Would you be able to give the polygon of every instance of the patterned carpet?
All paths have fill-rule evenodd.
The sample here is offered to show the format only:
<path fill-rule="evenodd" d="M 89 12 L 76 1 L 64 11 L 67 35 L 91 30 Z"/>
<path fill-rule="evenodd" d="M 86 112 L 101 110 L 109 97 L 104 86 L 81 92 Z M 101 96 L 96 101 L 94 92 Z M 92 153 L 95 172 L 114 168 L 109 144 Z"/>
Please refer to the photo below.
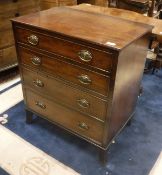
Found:
<path fill-rule="evenodd" d="M 73 170 L 62 164 L 53 158 L 49 156 L 48 155 L 24 140 L 12 132 L 1 125 L 0 126 L 0 166 L 7 172 L 11 175 L 62 175 L 79 175 L 79 174 L 73 171 Z"/>
<path fill-rule="evenodd" d="M 154 75 L 148 74 L 144 75 L 142 83 L 144 90 L 143 95 L 139 99 L 136 109 L 136 113 L 133 119 L 131 127 L 126 127 L 123 131 L 117 138 L 115 144 L 111 145 L 107 154 L 109 158 L 106 167 L 102 167 L 98 161 L 98 153 L 96 148 L 86 142 L 81 140 L 76 137 L 66 133 L 62 130 L 43 119 L 36 117 L 34 123 L 30 125 L 25 124 L 25 116 L 24 105 L 22 101 L 15 104 L 6 111 L 1 114 L 8 114 L 8 122 L 5 126 L 12 131 L 49 155 L 83 175 L 148 175 L 153 167 L 162 150 L 162 71 L 160 71 Z M 6 175 L 4 171 L 0 169 L 0 175 Z"/>

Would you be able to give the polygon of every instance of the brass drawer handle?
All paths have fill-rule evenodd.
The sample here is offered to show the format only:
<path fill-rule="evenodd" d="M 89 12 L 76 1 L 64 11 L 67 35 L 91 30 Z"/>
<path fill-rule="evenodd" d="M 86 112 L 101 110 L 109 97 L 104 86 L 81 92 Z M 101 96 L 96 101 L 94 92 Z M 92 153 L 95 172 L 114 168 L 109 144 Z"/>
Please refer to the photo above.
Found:
<path fill-rule="evenodd" d="M 39 40 L 37 36 L 32 34 L 32 36 L 31 34 L 28 38 L 28 42 L 32 45 L 36 46 L 37 45 Z"/>
<path fill-rule="evenodd" d="M 80 50 L 82 51 L 78 52 L 78 55 L 81 60 L 85 62 L 88 62 L 92 60 L 92 54 L 87 50 Z"/>
<path fill-rule="evenodd" d="M 83 108 L 89 108 L 90 104 L 86 99 L 78 99 L 77 102 L 78 105 Z"/>
<path fill-rule="evenodd" d="M 47 106 L 42 103 L 42 102 L 37 101 L 35 104 L 39 107 L 43 109 L 47 108 L 45 107 Z"/>
<path fill-rule="evenodd" d="M 37 66 L 41 65 L 41 58 L 40 58 L 36 56 L 35 56 L 31 58 L 32 64 L 36 65 Z"/>
<path fill-rule="evenodd" d="M 92 84 L 90 83 L 92 82 L 88 75 L 80 75 L 79 77 L 78 75 L 79 82 L 86 85 Z"/>
<path fill-rule="evenodd" d="M 85 123 L 83 122 L 79 122 L 78 126 L 79 126 L 80 129 L 89 130 L 89 126 Z"/>
<path fill-rule="evenodd" d="M 44 87 L 44 84 L 41 80 L 37 79 L 35 80 L 33 80 L 34 85 L 37 87 Z"/>

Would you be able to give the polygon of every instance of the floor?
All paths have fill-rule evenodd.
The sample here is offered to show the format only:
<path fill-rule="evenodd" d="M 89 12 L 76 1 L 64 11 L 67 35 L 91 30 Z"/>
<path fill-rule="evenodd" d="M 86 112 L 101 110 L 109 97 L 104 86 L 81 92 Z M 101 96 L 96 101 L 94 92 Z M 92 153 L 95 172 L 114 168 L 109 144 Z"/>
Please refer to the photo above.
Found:
<path fill-rule="evenodd" d="M 0 125 L 0 166 L 7 172 L 12 175 L 81 175 L 69 167 L 63 164 L 47 154 L 42 151 L 23 139 L 19 136 L 8 129 L 2 125 Z"/>
<path fill-rule="evenodd" d="M 115 141 L 115 143 L 111 145 L 107 154 L 108 154 L 109 159 L 107 164 L 104 168 L 98 161 L 98 153 L 96 148 L 86 142 L 79 139 L 78 138 L 64 132 L 58 128 L 46 121 L 40 118 L 35 118 L 34 124 L 30 125 L 25 124 L 25 117 L 24 106 L 23 102 L 21 102 L 5 112 L 9 117 L 9 122 L 5 126 L 23 138 L 53 157 L 83 175 L 148 175 L 155 163 L 162 150 L 162 71 L 160 71 L 154 75 L 149 74 L 145 74 L 142 81 L 144 91 L 137 104 L 136 113 L 132 121 L 132 125 L 125 128 Z M 0 169 L 0 175 L 8 175 L 4 171 Z"/>

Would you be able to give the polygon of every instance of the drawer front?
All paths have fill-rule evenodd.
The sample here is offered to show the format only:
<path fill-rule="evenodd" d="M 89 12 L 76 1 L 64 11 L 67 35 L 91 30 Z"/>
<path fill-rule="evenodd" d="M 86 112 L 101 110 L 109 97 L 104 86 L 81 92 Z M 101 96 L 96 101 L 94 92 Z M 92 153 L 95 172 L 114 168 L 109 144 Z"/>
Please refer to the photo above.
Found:
<path fill-rule="evenodd" d="M 17 3 L 12 1 L 13 0 L 1 0 L 0 3 L 0 11 L 1 15 L 3 13 L 9 12 L 13 10 L 17 10 Z"/>
<path fill-rule="evenodd" d="M 40 0 L 1 0 L 0 5 L 0 12 L 3 13 L 9 12 L 13 10 L 17 10 L 21 8 L 30 7 L 28 6 L 32 7 L 39 6 Z"/>
<path fill-rule="evenodd" d="M 86 46 L 82 46 L 75 43 L 70 42 L 66 40 L 60 39 L 58 38 L 45 35 L 36 33 L 29 30 L 21 29 L 22 28 L 17 28 L 16 31 L 16 35 L 17 41 L 31 45 L 34 47 L 53 52 L 56 54 L 61 55 L 68 58 L 80 63 L 85 64 L 90 66 L 108 71 L 111 71 L 112 67 L 112 54 L 90 48 Z"/>
<path fill-rule="evenodd" d="M 13 6 L 15 8 L 7 8 L 6 6 L 6 11 L 3 13 L 2 14 L 0 9 L 0 31 L 8 29 L 12 29 L 10 28 L 12 27 L 10 19 L 23 15 L 25 15 L 31 13 L 36 12 L 40 10 L 39 5 L 36 5 L 36 2 L 33 2 L 25 1 L 29 3 L 27 3 L 23 4 L 25 3 L 20 3 L 20 1 L 20 0 L 19 1 L 19 2 L 18 4 L 18 2 L 13 3 L 12 1 L 9 3 L 6 3 L 6 5 L 8 4 L 9 7 L 9 4 Z M 19 3 L 24 5 L 22 6 L 23 5 L 18 5 Z M 1 9 L 1 5 L 0 3 L 0 7 Z"/>
<path fill-rule="evenodd" d="M 61 125 L 66 128 L 75 132 L 84 137 L 93 139 L 98 142 L 101 143 L 102 141 L 103 127 L 103 123 L 90 118 L 83 115 L 78 112 L 73 111 L 66 108 L 51 101 L 46 99 L 35 93 L 26 89 L 25 92 L 27 101 L 26 102 L 28 107 L 39 114 L 40 114 L 46 118 Z"/>
<path fill-rule="evenodd" d="M 100 74 L 95 73 L 71 64 L 54 58 L 50 58 L 39 54 L 35 52 L 20 47 L 18 48 L 19 52 L 19 55 L 22 63 L 26 65 L 30 66 L 38 70 L 42 70 L 46 72 L 48 72 L 55 76 L 59 77 L 65 80 L 67 80 L 74 83 L 86 88 L 90 89 L 106 96 L 107 96 L 108 93 L 109 77 L 104 76 Z"/>
<path fill-rule="evenodd" d="M 25 8 L 25 7 L 28 8 L 38 7 L 40 2 L 40 0 L 26 0 L 28 1 L 24 0 L 17 0 L 17 5 L 19 9 L 22 8 L 26 9 Z"/>
<path fill-rule="evenodd" d="M 11 29 L 11 23 L 10 19 L 15 18 L 13 17 L 17 16 L 17 9 L 15 9 L 11 11 L 6 11 L 6 13 L 0 14 L 0 31 L 3 31 L 7 29 Z"/>
<path fill-rule="evenodd" d="M 31 8 L 28 8 L 16 10 L 4 13 L 5 14 L 0 14 L 0 31 L 4 31 L 12 28 L 11 22 L 10 19 L 12 19 L 12 18 L 24 15 L 38 11 L 39 11 L 39 8 L 37 7 L 33 8 L 35 7 Z"/>
<path fill-rule="evenodd" d="M 59 0 L 59 6 L 64 6 L 69 5 L 67 6 L 77 5 L 77 0 Z"/>
<path fill-rule="evenodd" d="M 58 5 L 58 1 L 56 0 L 55 1 L 53 0 L 52 2 L 42 1 L 40 3 L 41 10 L 45 10 L 53 7 L 57 7 Z"/>
<path fill-rule="evenodd" d="M 17 62 L 16 50 L 14 44 L 13 46 L 3 49 L 3 59 L 6 64 L 15 63 Z"/>
<path fill-rule="evenodd" d="M 13 45 L 14 43 L 13 33 L 11 29 L 9 30 L 0 31 L 0 48 L 2 48 Z"/>
<path fill-rule="evenodd" d="M 73 88 L 63 83 L 59 80 L 43 75 L 38 72 L 34 72 L 24 68 L 22 69 L 23 75 L 23 84 L 27 87 L 29 87 L 40 93 L 42 93 L 49 96 L 55 100 L 56 102 L 64 104 L 71 108 L 76 109 L 87 114 L 91 115 L 104 121 L 105 119 L 106 112 L 107 102 L 89 94 L 82 91 L 78 89 Z"/>
<path fill-rule="evenodd" d="M 15 46 L 13 46 L 0 50 L 0 70 L 4 69 L 5 67 L 9 67 L 17 63 L 17 59 L 16 54 Z"/>
<path fill-rule="evenodd" d="M 35 7 L 31 6 L 32 7 L 28 6 L 30 7 L 26 7 L 18 9 L 18 12 L 19 16 L 20 16 L 32 13 L 37 12 L 41 9 L 39 7 Z"/>

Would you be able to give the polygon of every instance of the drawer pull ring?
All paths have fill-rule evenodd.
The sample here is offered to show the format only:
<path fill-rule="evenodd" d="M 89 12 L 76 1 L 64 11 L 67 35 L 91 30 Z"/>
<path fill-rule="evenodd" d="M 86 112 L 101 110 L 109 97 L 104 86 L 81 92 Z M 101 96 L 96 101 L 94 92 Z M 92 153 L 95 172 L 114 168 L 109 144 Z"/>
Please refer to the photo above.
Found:
<path fill-rule="evenodd" d="M 31 58 L 32 64 L 36 65 L 37 66 L 41 65 L 41 58 L 35 56 Z"/>
<path fill-rule="evenodd" d="M 90 104 L 86 99 L 78 99 L 77 102 L 78 105 L 83 108 L 89 108 Z"/>
<path fill-rule="evenodd" d="M 88 62 L 92 60 L 92 55 L 89 51 L 85 50 L 80 50 L 82 51 L 78 52 L 78 55 L 81 60 L 85 62 Z"/>
<path fill-rule="evenodd" d="M 89 127 L 86 123 L 82 122 L 78 122 L 80 123 L 78 125 L 80 129 L 88 130 L 89 128 Z"/>
<path fill-rule="evenodd" d="M 78 80 L 79 78 L 80 83 L 88 85 L 89 83 L 90 85 L 92 81 L 91 80 L 88 75 L 80 75 L 79 77 L 78 75 Z"/>
<path fill-rule="evenodd" d="M 35 104 L 39 107 L 43 109 L 47 108 L 45 107 L 47 106 L 42 103 L 43 102 L 38 102 L 38 100 Z"/>
<path fill-rule="evenodd" d="M 28 38 L 28 42 L 32 45 L 36 46 L 37 45 L 39 40 L 37 36 L 35 35 L 30 35 Z"/>
<path fill-rule="evenodd" d="M 44 84 L 41 80 L 37 79 L 33 81 L 33 82 L 36 87 L 44 87 Z"/>

